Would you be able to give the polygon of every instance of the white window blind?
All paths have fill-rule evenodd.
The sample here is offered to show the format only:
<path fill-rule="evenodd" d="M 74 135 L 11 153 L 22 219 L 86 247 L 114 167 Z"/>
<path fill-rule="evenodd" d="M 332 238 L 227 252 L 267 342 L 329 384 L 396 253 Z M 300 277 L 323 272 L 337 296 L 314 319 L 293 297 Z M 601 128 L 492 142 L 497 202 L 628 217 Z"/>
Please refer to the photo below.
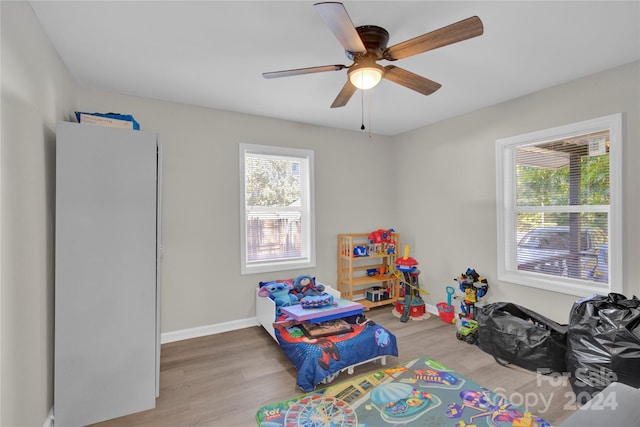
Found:
<path fill-rule="evenodd" d="M 312 185 L 313 177 L 313 152 L 306 150 L 244 144 L 240 145 L 242 199 L 241 208 L 243 217 L 242 232 L 242 270 L 243 274 L 311 267 L 315 265 L 313 199 Z"/>
<path fill-rule="evenodd" d="M 619 171 L 621 164 L 619 155 L 620 141 L 620 114 L 497 141 L 498 181 L 499 279 L 577 295 L 587 295 L 619 289 L 621 272 L 620 253 L 620 228 Z"/>

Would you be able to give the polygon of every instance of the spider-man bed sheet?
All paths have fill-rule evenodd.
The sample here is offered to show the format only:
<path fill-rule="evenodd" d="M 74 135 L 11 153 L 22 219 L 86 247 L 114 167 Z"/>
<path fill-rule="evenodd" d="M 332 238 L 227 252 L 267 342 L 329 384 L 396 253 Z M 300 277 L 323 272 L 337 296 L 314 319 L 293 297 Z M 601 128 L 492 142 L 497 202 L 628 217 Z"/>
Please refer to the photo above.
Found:
<path fill-rule="evenodd" d="M 276 336 L 281 347 L 298 371 L 296 385 L 306 392 L 311 391 L 326 378 L 347 368 L 381 356 L 398 356 L 396 337 L 386 329 L 370 320 L 363 323 L 351 323 L 351 331 L 346 333 L 315 338 L 308 337 L 302 330 L 300 326 L 292 326 L 275 330 Z"/>

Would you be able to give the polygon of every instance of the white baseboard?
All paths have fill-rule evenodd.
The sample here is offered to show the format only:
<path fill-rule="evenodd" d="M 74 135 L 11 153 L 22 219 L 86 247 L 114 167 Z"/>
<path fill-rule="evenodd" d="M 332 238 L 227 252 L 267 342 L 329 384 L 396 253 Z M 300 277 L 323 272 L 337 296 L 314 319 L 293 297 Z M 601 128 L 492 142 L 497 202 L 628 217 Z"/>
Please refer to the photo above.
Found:
<path fill-rule="evenodd" d="M 255 317 L 215 324 L 163 333 L 161 335 L 161 344 L 169 343 L 187 339 L 196 338 L 221 333 L 254 326 L 259 326 L 259 323 Z M 426 310 L 432 314 L 438 315 L 437 307 L 426 303 Z"/>
<path fill-rule="evenodd" d="M 44 423 L 43 427 L 54 427 L 54 418 L 53 411 L 54 413 L 54 409 L 53 406 L 50 410 L 50 411 L 47 418 Z"/>
<path fill-rule="evenodd" d="M 439 313 L 436 306 L 428 304 L 425 304 L 426 311 L 427 311 L 432 314 L 439 315 Z"/>
<path fill-rule="evenodd" d="M 259 325 L 258 321 L 254 317 L 243 319 L 198 327 L 163 333 L 161 335 L 161 344 L 173 342 L 188 339 L 201 337 L 216 334 Z"/>
<path fill-rule="evenodd" d="M 258 320 L 254 317 L 222 323 L 175 331 L 163 333 L 161 335 L 161 343 L 163 344 L 188 339 L 201 337 L 250 327 L 259 326 Z M 54 408 L 52 407 L 47 418 L 44 423 L 43 427 L 54 427 Z M 438 315 L 437 307 L 426 303 L 426 310 L 430 313 Z"/>
<path fill-rule="evenodd" d="M 201 337 L 254 326 L 259 326 L 258 320 L 255 317 L 244 319 L 199 327 L 187 329 L 164 333 L 161 334 L 161 344 L 193 338 Z M 52 407 L 47 418 L 44 423 L 43 427 L 54 427 L 54 408 Z"/>

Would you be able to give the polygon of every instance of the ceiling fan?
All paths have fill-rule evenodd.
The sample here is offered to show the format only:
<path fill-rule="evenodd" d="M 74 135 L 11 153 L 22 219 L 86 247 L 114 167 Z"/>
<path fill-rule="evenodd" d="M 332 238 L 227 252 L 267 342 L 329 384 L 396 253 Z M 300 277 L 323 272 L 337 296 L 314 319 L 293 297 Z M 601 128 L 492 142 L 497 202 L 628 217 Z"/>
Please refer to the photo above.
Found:
<path fill-rule="evenodd" d="M 483 34 L 483 23 L 476 15 L 387 48 L 389 33 L 382 27 L 370 25 L 355 27 L 342 3 L 336 2 L 322 2 L 314 4 L 314 7 L 344 48 L 346 55 L 353 63 L 349 66 L 339 64 L 295 69 L 262 73 L 263 77 L 269 79 L 321 72 L 347 69 L 348 79 L 330 107 L 333 108 L 345 106 L 357 89 L 368 89 L 374 86 L 383 78 L 428 96 L 442 86 L 438 83 L 393 65 L 381 66 L 376 62 L 381 60 L 394 61 L 416 55 L 431 50 L 478 36 Z"/>

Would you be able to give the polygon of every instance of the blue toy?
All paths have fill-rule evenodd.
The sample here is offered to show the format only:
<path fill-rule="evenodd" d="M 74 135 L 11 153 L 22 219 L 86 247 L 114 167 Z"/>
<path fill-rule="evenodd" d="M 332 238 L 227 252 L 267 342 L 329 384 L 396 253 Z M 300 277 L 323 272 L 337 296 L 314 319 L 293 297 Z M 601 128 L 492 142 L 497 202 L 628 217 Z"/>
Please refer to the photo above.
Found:
<path fill-rule="evenodd" d="M 365 246 L 361 245 L 357 245 L 359 246 L 355 246 L 353 250 L 353 256 L 356 257 L 365 257 L 369 255 L 368 253 L 368 249 Z"/>
<path fill-rule="evenodd" d="M 321 284 L 316 284 L 315 278 L 311 276 L 307 275 L 302 275 L 295 278 L 293 282 L 293 288 L 294 292 L 297 296 L 298 300 L 302 300 L 304 297 L 311 296 L 323 295 L 325 287 Z"/>
<path fill-rule="evenodd" d="M 454 294 L 455 290 L 452 286 L 448 286 L 446 287 L 447 297 L 447 306 L 450 307 L 452 306 L 452 295 Z"/>
<path fill-rule="evenodd" d="M 474 319 L 477 314 L 475 305 L 481 297 L 485 295 L 488 289 L 488 284 L 487 280 L 482 278 L 474 269 L 468 268 L 466 272 L 453 279 L 458 281 L 460 289 L 464 294 L 464 300 L 461 304 L 462 313 L 459 314 L 460 318 L 465 318 Z"/>
<path fill-rule="evenodd" d="M 263 297 L 268 297 L 274 301 L 276 306 L 276 320 L 281 314 L 281 307 L 283 307 L 298 304 L 298 298 L 289 292 L 293 289 L 293 284 L 290 282 L 282 282 L 272 281 L 270 282 L 260 282 L 260 289 L 258 294 Z"/>
<path fill-rule="evenodd" d="M 297 294 L 298 299 L 303 308 L 319 308 L 334 304 L 333 303 L 333 296 L 323 291 L 326 289 L 323 284 L 317 284 L 314 277 L 307 275 L 301 275 L 294 279 L 293 284 L 293 292 Z"/>

